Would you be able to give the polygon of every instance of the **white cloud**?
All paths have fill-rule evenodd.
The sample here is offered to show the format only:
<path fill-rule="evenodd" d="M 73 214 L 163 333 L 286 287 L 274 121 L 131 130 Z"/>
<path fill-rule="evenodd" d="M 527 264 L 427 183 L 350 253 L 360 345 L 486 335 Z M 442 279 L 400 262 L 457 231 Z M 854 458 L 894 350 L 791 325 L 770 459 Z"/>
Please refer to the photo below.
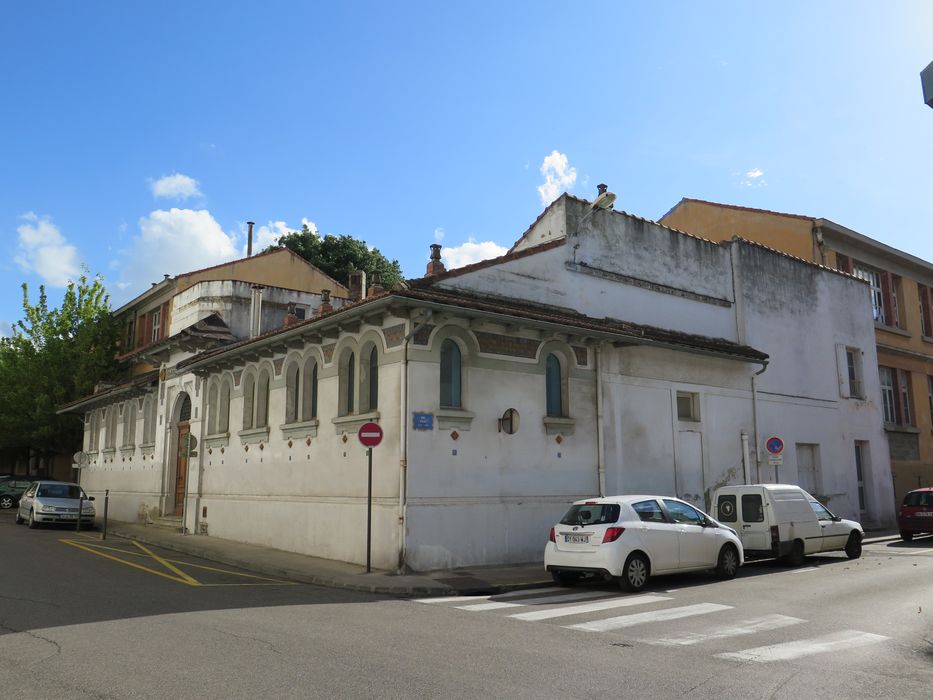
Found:
<path fill-rule="evenodd" d="M 202 196 L 197 181 L 186 175 L 178 173 L 165 176 L 151 183 L 151 189 L 154 197 L 182 200 Z"/>
<path fill-rule="evenodd" d="M 756 167 L 746 172 L 743 181 L 742 179 L 742 184 L 747 187 L 761 187 L 767 184 L 764 178 L 764 171 Z"/>
<path fill-rule="evenodd" d="M 303 226 L 307 226 L 307 228 L 316 234 L 319 234 L 318 228 L 314 222 L 303 216 L 301 222 L 302 226 L 296 227 L 290 226 L 284 221 L 270 221 L 254 229 L 253 254 L 261 252 L 266 248 L 270 246 L 275 245 L 280 237 L 289 233 L 301 231 Z M 241 229 L 245 241 L 248 234 L 245 225 Z M 243 244 L 241 253 L 245 256 L 247 249 L 247 244 Z"/>
<path fill-rule="evenodd" d="M 563 190 L 571 190 L 576 181 L 577 175 L 575 168 L 569 166 L 567 156 L 554 150 L 551 154 L 545 157 L 540 168 L 540 172 L 545 178 L 545 182 L 537 188 L 543 205 L 546 206 L 555 200 Z"/>
<path fill-rule="evenodd" d="M 16 228 L 19 235 L 18 252 L 15 256 L 15 261 L 23 271 L 37 274 L 43 279 L 44 283 L 54 287 L 63 287 L 78 277 L 80 270 L 80 262 L 76 247 L 68 243 L 60 231 L 47 216 L 39 217 L 32 211 L 20 217 L 27 222 Z"/>
<path fill-rule="evenodd" d="M 437 227 L 434 231 L 434 238 L 437 243 L 441 243 L 445 236 L 445 229 L 441 227 Z"/>
<path fill-rule="evenodd" d="M 11 337 L 13 333 L 13 329 L 11 323 L 4 321 L 0 321 L 0 337 Z"/>
<path fill-rule="evenodd" d="M 442 258 L 448 270 L 457 268 L 487 259 L 498 257 L 507 253 L 508 249 L 491 241 L 477 242 L 471 237 L 467 242 L 455 247 L 446 247 L 442 249 Z"/>
<path fill-rule="evenodd" d="M 126 260 L 121 266 L 122 278 L 116 285 L 118 289 L 135 293 L 142 291 L 152 282 L 161 281 L 164 274 L 175 275 L 228 261 L 237 257 L 236 236 L 226 233 L 208 211 L 173 208 L 169 210 L 156 210 L 139 220 L 139 234 L 133 238 L 130 249 L 125 252 Z"/>

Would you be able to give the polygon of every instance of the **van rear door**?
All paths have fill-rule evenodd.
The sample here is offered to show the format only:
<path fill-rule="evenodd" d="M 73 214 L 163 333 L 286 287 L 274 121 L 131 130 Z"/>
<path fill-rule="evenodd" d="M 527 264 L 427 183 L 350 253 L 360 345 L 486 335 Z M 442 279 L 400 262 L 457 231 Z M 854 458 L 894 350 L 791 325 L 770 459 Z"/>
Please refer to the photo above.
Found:
<path fill-rule="evenodd" d="M 762 487 L 746 487 L 739 490 L 719 494 L 717 500 L 717 519 L 732 526 L 737 532 L 745 550 L 762 552 L 771 550 L 770 525 L 765 516 L 766 498 Z"/>

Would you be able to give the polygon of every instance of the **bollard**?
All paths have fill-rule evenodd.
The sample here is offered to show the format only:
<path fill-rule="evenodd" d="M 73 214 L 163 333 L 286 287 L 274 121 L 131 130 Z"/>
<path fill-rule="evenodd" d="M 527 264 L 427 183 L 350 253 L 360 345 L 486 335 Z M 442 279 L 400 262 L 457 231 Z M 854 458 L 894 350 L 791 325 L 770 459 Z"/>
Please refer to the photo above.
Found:
<path fill-rule="evenodd" d="M 76 523 L 76 533 L 80 533 L 81 523 L 81 517 L 83 509 L 84 498 L 83 495 L 83 491 L 81 491 L 79 497 L 79 505 Z"/>
<path fill-rule="evenodd" d="M 105 492 L 104 508 L 103 521 L 103 526 L 101 534 L 101 540 L 105 540 L 107 533 L 108 514 L 109 498 L 109 488 Z"/>

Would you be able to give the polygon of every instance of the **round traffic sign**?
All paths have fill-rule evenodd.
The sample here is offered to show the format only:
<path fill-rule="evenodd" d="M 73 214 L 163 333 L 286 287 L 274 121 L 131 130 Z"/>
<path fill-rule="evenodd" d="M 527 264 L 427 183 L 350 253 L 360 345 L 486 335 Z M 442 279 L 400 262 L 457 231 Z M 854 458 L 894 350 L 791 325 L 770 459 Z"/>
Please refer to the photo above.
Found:
<path fill-rule="evenodd" d="M 383 438 L 383 430 L 379 424 L 373 422 L 369 422 L 362 425 L 358 431 L 358 438 L 361 444 L 369 448 L 377 446 L 380 444 Z"/>
<path fill-rule="evenodd" d="M 784 442 L 780 437 L 772 436 L 766 441 L 766 448 L 768 452 L 774 455 L 778 455 L 782 453 L 784 449 Z"/>

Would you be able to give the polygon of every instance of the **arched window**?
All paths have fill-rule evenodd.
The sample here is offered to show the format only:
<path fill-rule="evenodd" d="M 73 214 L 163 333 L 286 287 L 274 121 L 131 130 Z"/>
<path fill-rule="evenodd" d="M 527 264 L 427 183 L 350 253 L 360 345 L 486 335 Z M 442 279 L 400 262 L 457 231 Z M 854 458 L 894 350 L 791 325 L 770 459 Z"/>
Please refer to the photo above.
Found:
<path fill-rule="evenodd" d="M 270 390 L 270 378 L 268 370 L 264 369 L 259 373 L 256 401 L 256 409 L 255 428 L 268 427 L 269 392 Z"/>
<path fill-rule="evenodd" d="M 143 407 L 144 415 L 143 440 L 143 444 L 148 445 L 153 445 L 155 441 L 157 410 L 157 402 L 154 394 L 150 394 L 145 398 Z"/>
<path fill-rule="evenodd" d="M 360 388 L 365 392 L 366 404 L 362 409 L 368 411 L 374 411 L 378 409 L 378 352 L 374 345 L 369 353 L 366 368 L 365 386 Z"/>
<path fill-rule="evenodd" d="M 548 416 L 558 417 L 563 415 L 561 363 L 557 356 L 553 354 L 549 354 L 546 359 L 546 365 L 545 369 L 546 379 L 546 412 Z"/>
<path fill-rule="evenodd" d="M 229 416 L 231 387 L 229 378 L 225 378 L 221 383 L 220 392 L 218 418 L 216 428 L 219 433 L 227 433 L 229 430 Z"/>
<path fill-rule="evenodd" d="M 124 422 L 122 447 L 131 447 L 135 446 L 136 440 L 137 406 L 136 399 L 130 399 L 125 403 L 124 410 Z"/>
<path fill-rule="evenodd" d="M 208 392 L 208 414 L 207 435 L 215 434 L 218 430 L 219 390 L 216 382 L 212 383 Z"/>
<path fill-rule="evenodd" d="M 458 344 L 449 338 L 443 341 L 441 347 L 440 376 L 440 406 L 444 408 L 461 408 L 461 353 Z"/>
<path fill-rule="evenodd" d="M 105 416 L 105 449 L 114 449 L 116 444 L 117 416 L 117 410 L 116 406 L 111 406 L 107 408 Z"/>
<path fill-rule="evenodd" d="M 346 348 L 341 355 L 338 372 L 339 383 L 338 410 L 338 415 L 348 415 L 354 413 L 355 409 L 356 378 L 355 365 L 355 354 Z"/>
<path fill-rule="evenodd" d="M 318 366 L 316 360 L 312 357 L 307 360 L 304 366 L 303 377 L 302 405 L 301 416 L 301 420 L 306 421 L 311 420 L 317 417 L 318 381 Z"/>
<path fill-rule="evenodd" d="M 255 381 L 252 374 L 245 374 L 243 381 L 243 408 L 242 425 L 244 430 L 254 428 Z"/>
<path fill-rule="evenodd" d="M 300 374 L 298 362 L 291 362 L 286 369 L 286 412 L 285 423 L 291 423 L 298 422 L 300 402 Z"/>
<path fill-rule="evenodd" d="M 191 415 L 191 410 L 192 406 L 190 396 L 186 393 L 180 408 L 179 417 L 179 422 L 186 422 L 190 421 Z"/>

